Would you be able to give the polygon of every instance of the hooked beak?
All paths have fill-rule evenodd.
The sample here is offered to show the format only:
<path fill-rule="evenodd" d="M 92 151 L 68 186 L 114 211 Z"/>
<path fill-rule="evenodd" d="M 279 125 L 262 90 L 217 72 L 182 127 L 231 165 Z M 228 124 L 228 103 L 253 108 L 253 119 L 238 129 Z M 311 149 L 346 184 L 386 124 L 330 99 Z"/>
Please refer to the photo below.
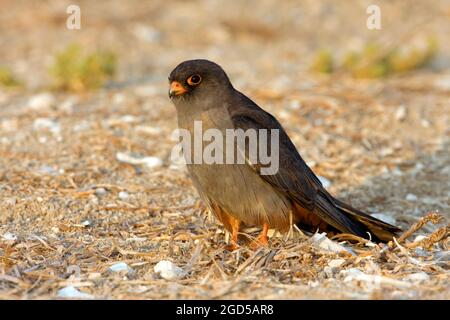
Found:
<path fill-rule="evenodd" d="M 169 93 L 169 97 L 172 98 L 172 97 L 181 95 L 187 92 L 188 90 L 182 86 L 179 82 L 175 81 L 172 81 L 170 85 Z"/>

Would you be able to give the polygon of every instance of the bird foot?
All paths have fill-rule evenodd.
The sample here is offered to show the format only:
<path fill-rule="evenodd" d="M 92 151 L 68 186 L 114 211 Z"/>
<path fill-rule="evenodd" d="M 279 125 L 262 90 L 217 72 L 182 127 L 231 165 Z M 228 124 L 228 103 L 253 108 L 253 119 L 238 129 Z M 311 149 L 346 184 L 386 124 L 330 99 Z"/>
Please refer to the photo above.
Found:
<path fill-rule="evenodd" d="M 257 239 L 253 241 L 250 245 L 250 248 L 253 250 L 255 250 L 261 247 L 268 247 L 268 241 L 267 237 L 258 237 Z"/>
<path fill-rule="evenodd" d="M 225 250 L 230 251 L 234 251 L 238 249 L 239 249 L 239 245 L 238 244 L 233 242 L 234 243 L 231 243 L 227 245 L 223 248 L 225 248 Z"/>

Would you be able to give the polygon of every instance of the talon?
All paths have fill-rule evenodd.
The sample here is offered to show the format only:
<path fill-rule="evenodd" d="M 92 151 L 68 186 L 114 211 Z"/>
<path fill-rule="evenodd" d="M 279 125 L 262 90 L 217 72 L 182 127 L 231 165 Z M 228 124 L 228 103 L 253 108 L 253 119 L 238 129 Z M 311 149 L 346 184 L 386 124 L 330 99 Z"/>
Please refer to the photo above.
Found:
<path fill-rule="evenodd" d="M 253 250 L 255 250 L 261 247 L 268 247 L 268 241 L 267 239 L 263 240 L 265 239 L 258 238 L 258 239 L 254 241 L 250 244 L 250 248 Z"/>
<path fill-rule="evenodd" d="M 226 245 L 224 248 L 225 250 L 230 251 L 234 251 L 238 249 L 239 249 L 239 245 L 235 243 L 233 243 Z"/>
<path fill-rule="evenodd" d="M 250 248 L 253 250 L 255 250 L 261 247 L 261 246 L 266 247 L 269 245 L 268 240 L 267 233 L 269 229 L 269 226 L 266 222 L 263 226 L 263 229 L 259 237 L 250 244 Z"/>

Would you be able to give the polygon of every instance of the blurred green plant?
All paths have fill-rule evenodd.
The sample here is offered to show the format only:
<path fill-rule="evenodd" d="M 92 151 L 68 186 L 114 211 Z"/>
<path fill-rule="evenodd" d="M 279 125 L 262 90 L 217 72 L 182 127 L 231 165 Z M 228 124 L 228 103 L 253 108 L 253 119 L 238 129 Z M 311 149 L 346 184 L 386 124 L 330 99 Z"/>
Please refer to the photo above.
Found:
<path fill-rule="evenodd" d="M 426 43 L 424 48 L 418 48 L 414 47 L 405 49 L 398 48 L 392 52 L 390 56 L 388 57 L 392 72 L 404 72 L 426 66 L 435 56 L 437 52 L 438 48 L 438 44 L 437 40 L 433 38 L 429 38 Z"/>
<path fill-rule="evenodd" d="M 5 67 L 0 67 L 0 85 L 6 87 L 15 87 L 20 86 L 23 84 L 18 79 L 13 76 L 12 71 Z"/>
<path fill-rule="evenodd" d="M 50 70 L 54 78 L 54 85 L 56 89 L 68 91 L 86 91 L 102 87 L 107 80 L 115 75 L 116 69 L 117 59 L 115 54 L 109 51 L 100 51 L 93 53 L 86 54 L 78 44 L 71 44 L 55 56 L 55 60 Z"/>
<path fill-rule="evenodd" d="M 329 73 L 333 72 L 333 59 L 332 55 L 330 51 L 325 49 L 322 49 L 317 51 L 314 55 L 312 63 L 310 67 L 310 70 L 315 72 L 322 73 Z"/>
<path fill-rule="evenodd" d="M 420 47 L 409 46 L 407 45 L 390 48 L 385 48 L 377 43 L 369 43 L 359 52 L 352 51 L 345 54 L 340 66 L 341 70 L 351 73 L 355 78 L 377 78 L 418 69 L 425 66 L 435 57 L 438 47 L 437 41 L 431 37 Z M 329 57 L 323 53 L 318 52 L 313 60 L 311 70 L 328 74 L 330 69 L 325 66 L 333 66 L 333 59 L 330 53 Z"/>

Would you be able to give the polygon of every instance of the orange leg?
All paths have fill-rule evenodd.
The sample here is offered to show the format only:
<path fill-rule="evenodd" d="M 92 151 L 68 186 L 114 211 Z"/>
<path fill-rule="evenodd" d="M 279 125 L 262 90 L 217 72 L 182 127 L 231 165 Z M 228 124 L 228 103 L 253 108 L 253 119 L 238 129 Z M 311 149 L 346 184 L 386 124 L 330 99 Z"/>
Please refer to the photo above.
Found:
<path fill-rule="evenodd" d="M 267 234 L 269 229 L 269 226 L 266 222 L 265 224 L 264 222 L 262 231 L 261 233 L 256 240 L 251 243 L 250 247 L 254 250 L 262 246 L 268 246 L 268 238 Z"/>
<path fill-rule="evenodd" d="M 240 225 L 240 221 L 239 220 L 234 218 L 231 216 L 228 217 L 229 220 L 228 221 L 231 228 L 231 232 L 232 236 L 231 239 L 231 243 L 224 248 L 229 251 L 233 251 L 239 248 L 238 241 L 238 234 Z"/>

